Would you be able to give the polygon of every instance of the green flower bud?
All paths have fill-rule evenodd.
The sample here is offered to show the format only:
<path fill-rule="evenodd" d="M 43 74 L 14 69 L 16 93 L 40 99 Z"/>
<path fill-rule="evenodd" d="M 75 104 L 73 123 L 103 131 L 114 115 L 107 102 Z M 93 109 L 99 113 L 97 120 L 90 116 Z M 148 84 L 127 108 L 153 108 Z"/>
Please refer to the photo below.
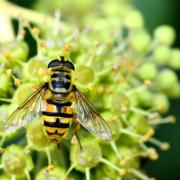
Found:
<path fill-rule="evenodd" d="M 113 111 L 118 112 L 124 112 L 124 113 L 128 111 L 129 111 L 129 107 L 130 103 L 129 98 L 124 94 L 120 92 L 118 93 L 114 93 L 110 96 L 110 100 L 109 104 L 110 102 L 110 107 L 111 107 Z"/>
<path fill-rule="evenodd" d="M 27 57 L 29 52 L 29 48 L 26 42 L 24 41 L 18 41 L 17 45 L 10 51 L 12 60 L 16 62 L 17 61 L 26 61 L 27 59 Z"/>
<path fill-rule="evenodd" d="M 11 42 L 4 44 L 3 50 L 2 50 L 7 63 L 11 66 L 18 63 L 18 62 L 27 60 L 28 52 L 29 54 L 29 49 L 27 43 L 24 41 L 14 41 L 12 42 Z"/>
<path fill-rule="evenodd" d="M 50 145 L 50 141 L 48 141 L 47 136 L 45 134 L 43 130 L 43 125 L 41 117 L 40 119 L 35 120 L 27 126 L 27 130 L 26 137 L 27 137 L 28 145 L 32 148 L 38 151 L 45 150 L 45 148 L 49 147 Z"/>
<path fill-rule="evenodd" d="M 95 170 L 95 175 L 96 179 L 106 179 L 108 180 L 113 179 L 117 179 L 115 178 L 120 177 L 120 175 L 117 170 L 113 169 L 105 164 L 101 164 L 100 166 L 99 164 Z M 118 164 L 118 159 L 115 155 L 111 153 L 107 154 L 111 157 L 109 158 L 111 162 L 111 163 L 116 164 Z"/>
<path fill-rule="evenodd" d="M 157 47 L 156 47 L 153 53 L 153 54 L 155 61 L 156 61 L 161 64 L 168 64 L 169 61 L 171 57 L 171 50 L 168 46 L 162 45 Z"/>
<path fill-rule="evenodd" d="M 74 164 L 75 164 L 75 169 L 76 169 L 83 172 L 87 169 L 85 168 L 91 168 L 96 167 L 99 162 L 100 162 L 101 154 L 101 149 L 99 145 L 92 139 L 85 138 L 81 140 L 83 150 L 80 149 L 79 145 L 72 145 L 71 148 L 70 155 L 71 163 Z"/>
<path fill-rule="evenodd" d="M 138 155 L 138 149 L 136 148 L 130 148 L 126 146 L 122 146 L 124 145 L 118 147 L 119 152 L 121 152 L 120 165 L 122 167 L 126 169 L 127 168 L 135 168 L 135 169 L 139 168 L 140 165 L 139 158 L 138 158 L 134 155 L 137 153 Z"/>
<path fill-rule="evenodd" d="M 111 130 L 112 134 L 113 141 L 114 140 L 118 139 L 118 138 L 120 134 L 120 130 L 122 127 L 122 125 L 120 119 L 116 116 L 114 114 L 114 117 L 112 113 L 107 111 L 108 112 L 101 113 L 102 117 L 106 120 Z"/>
<path fill-rule="evenodd" d="M 16 145 L 10 145 L 5 151 L 2 156 L 2 162 L 4 169 L 5 172 L 10 175 L 15 175 L 19 176 L 24 174 L 24 170 L 26 170 L 31 171 L 33 168 L 33 163 L 31 157 L 32 156 L 27 155 L 24 153 L 22 148 Z"/>
<path fill-rule="evenodd" d="M 48 73 L 47 64 L 46 66 L 45 61 L 41 60 L 37 57 L 34 57 L 32 58 L 26 63 L 24 68 L 23 71 L 23 77 L 24 79 L 29 81 L 38 83 L 42 82 L 46 82 L 48 79 L 49 78 Z"/>
<path fill-rule="evenodd" d="M 170 66 L 175 69 L 180 69 L 180 49 L 173 49 L 171 53 L 171 57 L 169 63 Z"/>
<path fill-rule="evenodd" d="M 103 11 L 109 16 L 115 18 L 115 17 L 119 17 L 125 14 L 126 14 L 126 13 L 128 9 L 127 2 L 122 2 L 122 0 L 119 6 L 119 3 L 118 3 L 114 1 L 104 1 L 103 4 Z"/>
<path fill-rule="evenodd" d="M 169 97 L 175 98 L 180 97 L 180 85 L 177 81 L 177 83 L 173 85 L 173 88 L 167 90 L 166 92 Z"/>
<path fill-rule="evenodd" d="M 33 84 L 29 83 L 25 83 L 21 85 L 20 85 L 15 92 L 13 98 L 13 102 L 17 104 L 18 105 L 24 101 L 34 90 L 35 92 L 35 89 L 33 89 Z"/>
<path fill-rule="evenodd" d="M 141 53 L 143 53 L 147 51 L 150 45 L 151 41 L 151 36 L 148 34 L 144 32 L 140 32 L 139 34 L 133 35 L 132 36 L 130 39 L 131 44 L 133 48 L 137 51 Z"/>
<path fill-rule="evenodd" d="M 143 135 L 143 134 L 147 133 L 150 128 L 150 127 L 147 120 L 144 116 L 139 114 L 134 113 L 129 117 L 128 121 L 133 128 L 134 128 L 135 132 Z"/>
<path fill-rule="evenodd" d="M 148 89 L 142 89 L 138 91 L 137 90 L 136 95 L 140 106 L 145 107 L 150 107 L 152 105 L 152 101 L 153 95 Z"/>
<path fill-rule="evenodd" d="M 165 91 L 169 90 L 173 90 L 175 85 L 178 83 L 178 79 L 176 73 L 169 69 L 166 69 L 164 70 L 158 75 L 157 80 L 157 85 L 161 90 L 165 90 Z"/>
<path fill-rule="evenodd" d="M 164 113 L 168 111 L 170 104 L 169 106 L 169 102 L 168 99 L 166 95 L 161 93 L 162 94 L 155 94 L 153 100 L 153 107 L 157 107 L 157 108 L 160 112 L 164 112 Z"/>
<path fill-rule="evenodd" d="M 140 78 L 144 80 L 154 80 L 156 78 L 158 71 L 157 66 L 153 63 L 145 63 L 141 65 L 137 71 L 139 72 L 137 72 Z"/>
<path fill-rule="evenodd" d="M 94 81 L 95 77 L 95 73 L 93 69 L 93 68 L 83 65 L 78 65 L 76 68 L 76 72 L 75 70 L 74 75 L 75 81 L 76 79 L 79 83 L 86 84 Z"/>
<path fill-rule="evenodd" d="M 175 35 L 175 30 L 170 26 L 166 25 L 162 25 L 162 26 L 157 27 L 154 32 L 154 35 L 157 40 L 161 43 L 168 46 L 172 45 L 175 39 L 176 33 Z"/>
<path fill-rule="evenodd" d="M 130 29 L 139 29 L 143 27 L 144 23 L 144 19 L 142 15 L 139 11 L 135 10 L 132 10 L 128 12 L 125 17 L 124 21 L 124 25 Z"/>
<path fill-rule="evenodd" d="M 59 54 L 63 54 L 62 53 L 60 50 L 60 48 L 53 48 L 49 49 L 47 53 L 49 53 L 47 55 L 48 59 L 52 59 L 50 60 L 55 59 L 59 58 Z"/>
<path fill-rule="evenodd" d="M 65 170 L 60 167 L 55 166 L 54 168 L 53 166 L 53 169 L 49 171 L 48 172 L 46 167 L 40 170 L 37 174 L 35 179 L 38 180 L 60 180 L 62 177 L 62 180 L 65 174 Z"/>
<path fill-rule="evenodd" d="M 3 135 L 4 133 L 4 123 L 7 121 L 8 117 L 8 105 L 1 105 L 0 108 L 0 115 L 1 113 L 0 120 L 0 135 Z"/>
<path fill-rule="evenodd" d="M 4 73 L 0 75 L 0 89 L 3 93 L 3 90 L 5 92 L 9 91 L 11 84 L 11 77 L 7 74 Z"/>

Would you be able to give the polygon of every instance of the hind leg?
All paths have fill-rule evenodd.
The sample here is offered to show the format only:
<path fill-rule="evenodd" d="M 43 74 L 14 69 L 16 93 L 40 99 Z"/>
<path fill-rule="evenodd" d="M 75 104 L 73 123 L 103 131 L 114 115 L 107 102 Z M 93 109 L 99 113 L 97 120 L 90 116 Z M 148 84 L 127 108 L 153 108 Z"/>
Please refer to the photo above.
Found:
<path fill-rule="evenodd" d="M 76 138 L 81 150 L 82 150 L 82 147 L 79 136 L 78 135 L 79 129 L 80 131 L 81 126 L 77 120 L 76 117 L 76 115 L 74 115 L 74 119 L 76 124 L 76 127 L 74 131 L 74 134 Z"/>

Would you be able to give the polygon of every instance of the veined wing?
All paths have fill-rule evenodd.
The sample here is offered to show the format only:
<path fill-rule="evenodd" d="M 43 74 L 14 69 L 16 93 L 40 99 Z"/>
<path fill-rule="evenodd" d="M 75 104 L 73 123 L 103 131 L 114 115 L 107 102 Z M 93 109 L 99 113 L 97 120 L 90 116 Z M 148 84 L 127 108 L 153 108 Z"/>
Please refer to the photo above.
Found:
<path fill-rule="evenodd" d="M 77 116 L 77 121 L 84 127 L 89 131 L 99 137 L 105 139 L 111 139 L 112 137 L 111 130 L 108 125 L 102 117 L 88 101 L 80 91 L 75 87 L 74 88 L 75 104 L 75 108 Z"/>
<path fill-rule="evenodd" d="M 5 131 L 8 133 L 12 132 L 24 126 L 28 123 L 37 118 L 41 115 L 41 113 L 43 106 L 43 102 L 47 89 L 46 84 L 43 85 L 43 86 L 39 88 L 35 91 L 23 102 L 19 106 L 10 116 L 5 124 Z"/>

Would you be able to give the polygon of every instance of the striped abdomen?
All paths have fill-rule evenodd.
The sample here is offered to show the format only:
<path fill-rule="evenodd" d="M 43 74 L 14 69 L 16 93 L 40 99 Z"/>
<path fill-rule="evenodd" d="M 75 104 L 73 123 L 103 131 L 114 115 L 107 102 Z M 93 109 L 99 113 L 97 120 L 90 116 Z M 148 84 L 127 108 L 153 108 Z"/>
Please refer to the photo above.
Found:
<path fill-rule="evenodd" d="M 44 128 L 50 141 L 56 143 L 60 141 L 63 136 L 64 138 L 66 134 L 71 122 L 71 120 L 73 116 L 73 109 L 71 108 L 71 104 L 73 103 L 66 101 L 59 101 L 55 100 L 47 99 L 45 105 L 45 110 L 42 112 L 44 120 Z"/>

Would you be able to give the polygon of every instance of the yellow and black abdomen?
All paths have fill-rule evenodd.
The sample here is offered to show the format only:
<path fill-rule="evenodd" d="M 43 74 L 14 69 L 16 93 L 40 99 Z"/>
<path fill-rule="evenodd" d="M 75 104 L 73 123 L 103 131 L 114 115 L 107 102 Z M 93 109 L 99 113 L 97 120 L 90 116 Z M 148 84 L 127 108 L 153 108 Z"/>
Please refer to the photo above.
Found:
<path fill-rule="evenodd" d="M 45 108 L 43 112 L 42 111 L 44 122 L 44 129 L 50 141 L 55 143 L 59 142 L 62 138 L 66 136 L 68 128 L 69 128 L 71 121 L 73 117 L 73 110 L 71 107 L 71 105 L 72 103 L 68 101 L 60 101 L 49 99 L 47 99 L 45 104 Z"/>

